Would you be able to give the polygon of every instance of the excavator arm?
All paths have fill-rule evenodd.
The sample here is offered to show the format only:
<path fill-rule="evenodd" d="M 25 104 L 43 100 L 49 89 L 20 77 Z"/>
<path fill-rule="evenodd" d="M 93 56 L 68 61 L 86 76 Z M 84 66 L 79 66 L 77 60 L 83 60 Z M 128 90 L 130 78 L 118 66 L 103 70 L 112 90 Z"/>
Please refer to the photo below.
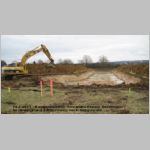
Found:
<path fill-rule="evenodd" d="M 26 68 L 26 63 L 29 58 L 40 52 L 46 53 L 44 54 L 49 58 L 50 62 L 50 64 L 48 64 L 52 67 L 56 67 L 54 65 L 54 61 L 45 45 L 41 44 L 41 46 L 37 47 L 34 49 L 29 51 L 22 57 L 21 62 L 22 63 L 18 63 L 17 66 L 6 66 L 2 67 L 2 76 L 3 74 L 6 80 L 6 78 L 11 79 L 12 77 L 13 76 L 23 74 L 28 74 L 28 70 Z"/>
<path fill-rule="evenodd" d="M 49 59 L 52 65 L 54 64 L 54 60 L 52 59 L 51 55 L 45 45 L 41 44 L 41 46 L 37 47 L 34 49 L 29 51 L 22 57 L 20 66 L 25 66 L 26 62 L 29 58 L 42 51 L 42 52 L 46 53 L 45 54 Z"/>

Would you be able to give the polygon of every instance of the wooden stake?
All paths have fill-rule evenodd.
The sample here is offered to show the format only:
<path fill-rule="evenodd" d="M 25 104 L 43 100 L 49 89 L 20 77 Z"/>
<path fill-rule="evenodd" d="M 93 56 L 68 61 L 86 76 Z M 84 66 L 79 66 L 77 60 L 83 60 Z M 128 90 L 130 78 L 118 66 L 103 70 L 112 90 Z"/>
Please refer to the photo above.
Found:
<path fill-rule="evenodd" d="M 42 97 L 42 79 L 40 82 L 40 87 L 41 95 Z"/>
<path fill-rule="evenodd" d="M 53 96 L 53 80 L 50 80 L 50 96 Z"/>
<path fill-rule="evenodd" d="M 10 87 L 8 87 L 8 91 L 10 94 Z"/>

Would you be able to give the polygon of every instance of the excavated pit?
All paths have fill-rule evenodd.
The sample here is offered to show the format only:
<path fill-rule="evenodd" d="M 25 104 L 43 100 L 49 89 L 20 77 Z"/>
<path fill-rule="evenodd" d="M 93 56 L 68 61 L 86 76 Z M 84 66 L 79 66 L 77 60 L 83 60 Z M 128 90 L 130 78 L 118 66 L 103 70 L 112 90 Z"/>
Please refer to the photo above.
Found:
<path fill-rule="evenodd" d="M 115 74 L 110 71 L 89 71 L 91 72 L 87 72 L 79 75 L 55 75 L 42 77 L 42 80 L 45 81 L 52 79 L 55 83 L 59 83 L 65 86 L 70 85 L 74 86 L 78 85 L 78 86 L 82 85 L 87 86 L 94 84 L 99 85 L 118 85 L 124 83 L 125 83 L 125 81 L 120 79 L 121 78 L 118 78 Z"/>
<path fill-rule="evenodd" d="M 59 85 L 68 86 L 89 86 L 93 85 L 102 86 L 111 86 L 124 85 L 128 85 L 132 84 L 136 85 L 136 84 L 140 83 L 140 79 L 120 72 L 109 70 L 105 71 L 91 70 L 84 73 L 79 74 L 63 75 L 55 75 L 31 77 L 26 77 L 18 79 L 15 79 L 11 81 L 7 81 L 2 80 L 2 88 L 9 87 L 18 87 L 18 88 L 23 86 L 28 87 L 35 86 L 39 85 L 39 81 L 42 80 L 49 86 L 49 81 L 50 79 L 53 80 L 55 86 Z"/>

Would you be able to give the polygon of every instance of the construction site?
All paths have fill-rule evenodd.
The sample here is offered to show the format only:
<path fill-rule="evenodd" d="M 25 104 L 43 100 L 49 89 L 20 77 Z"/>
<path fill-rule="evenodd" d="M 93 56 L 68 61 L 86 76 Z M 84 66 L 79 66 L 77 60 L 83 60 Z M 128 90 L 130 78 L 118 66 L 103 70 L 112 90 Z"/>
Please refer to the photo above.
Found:
<path fill-rule="evenodd" d="M 130 64 L 115 66 L 105 65 L 107 66 L 101 67 L 99 66 L 93 67 L 89 65 L 81 64 L 55 64 L 55 61 L 44 44 L 28 52 L 22 57 L 21 62 L 19 62 L 14 66 L 3 66 L 1 72 L 2 72 L 1 89 L 1 112 L 4 114 L 49 114 L 107 114 L 145 114 L 149 113 L 149 64 Z M 32 64 L 26 64 L 26 61 L 31 57 L 40 52 L 44 52 L 49 59 L 50 63 Z"/>

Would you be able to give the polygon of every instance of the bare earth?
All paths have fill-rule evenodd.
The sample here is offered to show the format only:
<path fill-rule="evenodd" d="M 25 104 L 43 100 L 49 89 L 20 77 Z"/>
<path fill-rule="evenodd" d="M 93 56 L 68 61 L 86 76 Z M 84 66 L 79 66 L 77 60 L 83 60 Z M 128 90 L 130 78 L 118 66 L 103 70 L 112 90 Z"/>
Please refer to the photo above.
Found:
<path fill-rule="evenodd" d="M 45 81 L 52 79 L 55 83 L 60 83 L 66 86 L 69 85 L 84 85 L 86 86 L 94 84 L 99 85 L 118 85 L 123 83 L 127 84 L 132 83 L 136 83 L 140 82 L 140 80 L 136 78 L 130 76 L 130 77 L 126 75 L 121 74 L 117 72 L 114 73 L 110 71 L 93 71 L 95 70 L 78 75 L 58 75 L 42 77 L 42 80 Z"/>

